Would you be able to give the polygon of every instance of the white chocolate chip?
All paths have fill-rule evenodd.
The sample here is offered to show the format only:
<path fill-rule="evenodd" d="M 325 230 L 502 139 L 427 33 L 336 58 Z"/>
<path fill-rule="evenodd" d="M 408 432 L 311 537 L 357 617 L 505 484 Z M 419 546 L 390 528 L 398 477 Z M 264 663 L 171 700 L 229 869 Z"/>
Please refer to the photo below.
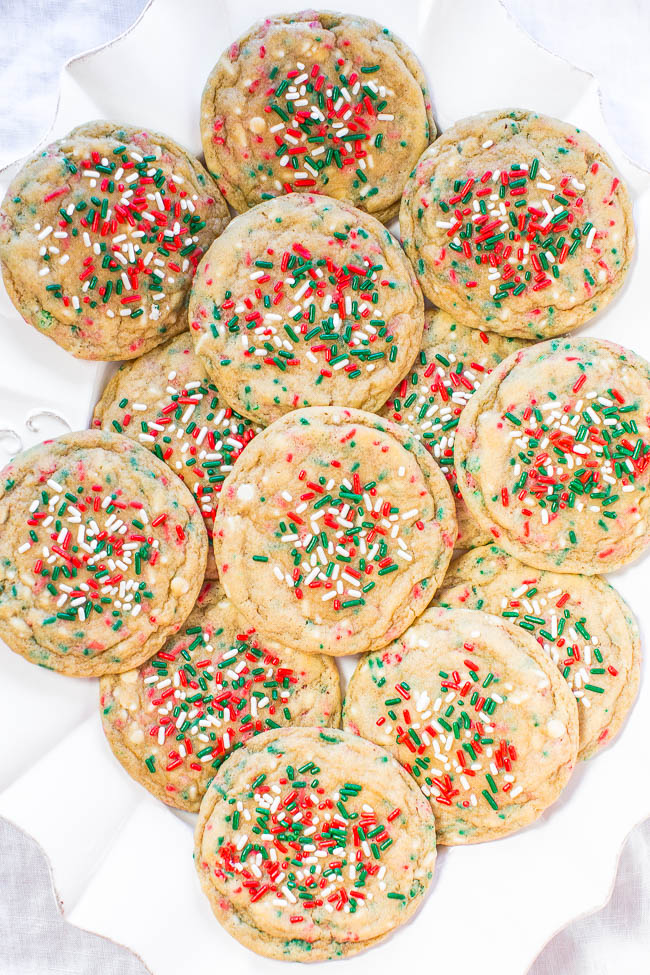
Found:
<path fill-rule="evenodd" d="M 144 742 L 144 731 L 135 722 L 130 725 L 128 732 L 128 737 L 130 741 L 134 744 L 138 744 Z"/>
<path fill-rule="evenodd" d="M 547 724 L 547 733 L 553 738 L 559 738 L 566 734 L 567 729 L 564 723 L 556 718 L 552 718 Z"/>
<path fill-rule="evenodd" d="M 27 623 L 22 619 L 17 617 L 13 617 L 8 620 L 9 624 L 14 631 L 24 636 L 29 635 L 30 629 Z"/>
<path fill-rule="evenodd" d="M 120 676 L 120 681 L 121 681 L 127 684 L 134 684 L 138 680 L 139 672 L 135 670 L 123 672 Z"/>
<path fill-rule="evenodd" d="M 260 134 L 265 131 L 266 126 L 265 122 L 260 116 L 255 116 L 250 119 L 249 123 L 249 127 L 252 132 L 256 134 Z"/>
<path fill-rule="evenodd" d="M 183 595 L 189 591 L 190 586 L 187 580 L 181 576 L 176 576 L 172 579 L 170 587 L 172 592 L 175 596 Z"/>

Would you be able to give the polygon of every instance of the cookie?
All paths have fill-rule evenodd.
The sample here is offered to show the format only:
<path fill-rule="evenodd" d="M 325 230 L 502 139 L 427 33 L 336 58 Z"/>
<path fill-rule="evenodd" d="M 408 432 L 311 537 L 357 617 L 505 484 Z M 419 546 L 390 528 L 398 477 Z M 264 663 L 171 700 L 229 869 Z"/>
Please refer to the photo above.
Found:
<path fill-rule="evenodd" d="M 259 434 L 237 460 L 222 489 L 215 521 L 214 544 L 219 576 L 228 595 L 250 625 L 255 626 L 265 639 L 308 652 L 344 655 L 384 646 L 403 632 L 431 600 L 447 569 L 457 533 L 452 493 L 439 467 L 412 433 L 372 414 L 339 408 L 314 408 L 291 413 Z"/>
<path fill-rule="evenodd" d="M 400 213 L 401 238 L 427 297 L 466 326 L 529 339 L 547 339 L 579 327 L 607 305 L 623 283 L 634 252 L 634 229 L 629 194 L 610 157 L 590 135 L 564 122 L 532 112 L 506 109 L 484 113 L 458 122 L 425 151 L 404 190 Z"/>
<path fill-rule="evenodd" d="M 492 544 L 474 550 L 453 563 L 436 598 L 438 605 L 481 610 L 504 617 L 532 634 L 563 675 L 578 702 L 579 726 L 579 759 L 589 758 L 613 739 L 620 729 L 636 697 L 640 675 L 640 640 L 638 626 L 630 609 L 614 589 L 603 579 L 538 570 L 525 565 Z"/>
<path fill-rule="evenodd" d="M 296 194 L 263 204 L 235 219 L 202 260 L 193 285 L 189 311 L 190 328 L 197 353 L 202 357 L 222 396 L 241 414 L 264 425 L 297 408 L 335 404 L 374 410 L 382 406 L 394 385 L 405 375 L 418 350 L 424 323 L 423 299 L 412 269 L 399 244 L 379 222 L 346 203 L 310 194 Z"/>
<path fill-rule="evenodd" d="M 337 199 L 346 199 L 384 221 L 396 216 L 405 179 L 436 132 L 422 68 L 410 49 L 386 28 L 358 16 L 329 12 L 304 11 L 296 14 L 274 15 L 257 24 L 223 53 L 207 80 L 201 103 L 201 135 L 207 164 L 229 203 L 240 212 L 263 201 L 294 191 L 322 192 Z"/>
<path fill-rule="evenodd" d="M 633 353 L 606 341 L 588 337 L 550 341 L 519 351 L 497 366 L 463 411 L 456 434 L 455 459 L 458 484 L 469 511 L 500 546 L 529 566 L 569 573 L 597 574 L 620 567 L 637 557 L 650 542 L 650 365 Z"/>
<path fill-rule="evenodd" d="M 196 356 L 188 331 L 133 362 L 121 366 L 108 383 L 94 411 L 93 426 L 126 435 L 155 453 L 190 489 L 203 514 L 208 535 L 212 536 L 214 516 L 222 484 L 239 454 L 259 429 L 223 402 L 214 384 L 208 377 L 202 361 Z M 207 576 L 214 579 L 217 575 L 213 553 L 209 548 Z"/>
<path fill-rule="evenodd" d="M 112 751 L 129 774 L 161 801 L 196 813 L 210 780 L 228 755 L 262 732 L 284 726 L 338 726 L 340 719 L 339 677 L 335 663 L 327 657 L 288 650 L 270 652 L 261 643 L 254 629 L 245 626 L 218 583 L 205 583 L 194 609 L 177 634 L 169 638 L 159 653 L 134 670 L 102 678 L 100 685 L 100 707 L 104 730 Z"/>
<path fill-rule="evenodd" d="M 191 281 L 202 254 L 229 221 L 227 208 L 210 176 L 197 160 L 166 136 L 113 122 L 93 121 L 79 127 L 28 160 L 11 183 L 0 209 L 0 259 L 6 291 L 25 321 L 80 359 L 133 359 L 187 328 L 187 301 Z"/>
<path fill-rule="evenodd" d="M 70 433 L 19 454 L 0 474 L 0 637 L 15 651 L 31 662 L 72 676 L 85 677 L 122 672 L 138 665 L 157 651 L 187 618 L 198 596 L 205 570 L 208 542 L 201 514 L 189 491 L 160 460 L 124 436 L 96 431 Z"/>
<path fill-rule="evenodd" d="M 422 902 L 433 875 L 436 853 L 435 825 L 431 809 L 411 779 L 384 749 L 342 731 L 312 729 L 269 730 L 235 753 L 220 767 L 202 803 L 195 834 L 195 864 L 203 890 L 219 923 L 245 946 L 266 957 L 290 961 L 316 961 L 351 956 L 376 943 L 410 918 Z"/>
<path fill-rule="evenodd" d="M 434 810 L 438 843 L 447 846 L 497 839 L 528 825 L 559 797 L 576 763 L 578 747 L 578 707 L 567 683 L 531 635 L 503 619 L 479 611 L 430 607 L 399 639 L 385 649 L 362 658 L 350 682 L 344 704 L 343 727 L 388 749 L 413 776 Z"/>
<path fill-rule="evenodd" d="M 425 313 L 425 326 L 420 350 L 410 372 L 395 389 L 379 414 L 397 423 L 408 425 L 416 436 L 433 455 L 445 474 L 454 496 L 458 526 L 457 549 L 468 549 L 489 541 L 491 537 L 469 514 L 458 488 L 453 459 L 455 432 L 460 415 L 469 398 L 493 367 L 522 345 L 521 341 L 467 328 L 442 311 L 434 310 Z"/>

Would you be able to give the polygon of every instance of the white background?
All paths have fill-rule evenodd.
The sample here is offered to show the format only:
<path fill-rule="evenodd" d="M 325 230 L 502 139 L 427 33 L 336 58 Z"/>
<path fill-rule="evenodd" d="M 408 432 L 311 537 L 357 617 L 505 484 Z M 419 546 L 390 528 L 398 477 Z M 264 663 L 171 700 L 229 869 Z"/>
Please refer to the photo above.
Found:
<path fill-rule="evenodd" d="M 0 167 L 27 152 L 45 135 L 56 108 L 59 70 L 69 57 L 106 42 L 127 27 L 145 7 L 145 0 L 51 0 L 0 0 Z M 544 0 L 503 0 L 511 16 L 544 47 L 597 76 L 600 85 L 604 115 L 613 137 L 632 160 L 650 170 L 650 2 L 646 0 Z M 553 939 L 532 967 L 530 975 L 636 975 L 650 971 L 650 822 L 634 830 L 623 853 L 612 898 L 606 908 L 591 917 L 575 922 Z M 480 52 L 480 39 L 472 39 L 470 24 L 464 62 L 470 72 L 473 61 L 482 62 L 484 70 L 491 57 L 507 57 L 507 52 Z M 191 43 L 181 30 L 179 43 Z M 110 82 L 119 86 L 119 77 Z M 92 975 L 105 975 L 98 969 Z"/>

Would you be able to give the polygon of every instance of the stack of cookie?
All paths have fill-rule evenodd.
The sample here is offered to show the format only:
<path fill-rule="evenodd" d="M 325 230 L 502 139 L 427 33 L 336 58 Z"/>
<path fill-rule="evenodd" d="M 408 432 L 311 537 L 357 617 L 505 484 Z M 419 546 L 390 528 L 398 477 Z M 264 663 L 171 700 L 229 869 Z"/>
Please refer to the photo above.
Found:
<path fill-rule="evenodd" d="M 124 360 L 99 399 L 89 431 L 67 435 L 21 454 L 3 472 L 0 500 L 0 636 L 30 661 L 72 676 L 100 677 L 101 716 L 110 747 L 129 774 L 165 803 L 198 814 L 195 865 L 216 916 L 231 934 L 260 954 L 295 961 L 347 956 L 378 942 L 419 908 L 433 875 L 437 847 L 499 838 L 530 823 L 558 798 L 579 758 L 592 757 L 617 734 L 635 697 L 640 667 L 639 634 L 633 615 L 600 573 L 630 563 L 650 544 L 650 367 L 636 355 L 600 339 L 565 337 L 608 303 L 624 280 L 634 247 L 630 199 L 608 156 L 590 136 L 562 122 L 518 110 L 493 111 L 460 122 L 437 139 L 423 71 L 408 48 L 386 28 L 354 16 L 310 12 L 268 18 L 230 46 L 206 81 L 200 126 L 208 171 L 167 136 L 103 121 L 86 124 L 30 160 L 15 178 L 0 211 L 0 257 L 6 288 L 25 320 L 81 359 Z M 343 703 L 335 657 L 361 653 Z M 400 212 L 401 244 L 384 226 Z"/>

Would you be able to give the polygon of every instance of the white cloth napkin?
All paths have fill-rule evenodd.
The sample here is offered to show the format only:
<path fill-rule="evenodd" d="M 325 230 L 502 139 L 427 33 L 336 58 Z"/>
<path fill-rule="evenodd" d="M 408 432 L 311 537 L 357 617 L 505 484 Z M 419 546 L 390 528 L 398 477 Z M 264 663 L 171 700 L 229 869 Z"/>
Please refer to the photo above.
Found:
<path fill-rule="evenodd" d="M 63 918 L 50 869 L 42 849 L 32 838 L 5 819 L 0 818 L 0 972 L 4 975 L 150 975 L 149 970 L 131 951 L 104 938 L 68 924 Z"/>

